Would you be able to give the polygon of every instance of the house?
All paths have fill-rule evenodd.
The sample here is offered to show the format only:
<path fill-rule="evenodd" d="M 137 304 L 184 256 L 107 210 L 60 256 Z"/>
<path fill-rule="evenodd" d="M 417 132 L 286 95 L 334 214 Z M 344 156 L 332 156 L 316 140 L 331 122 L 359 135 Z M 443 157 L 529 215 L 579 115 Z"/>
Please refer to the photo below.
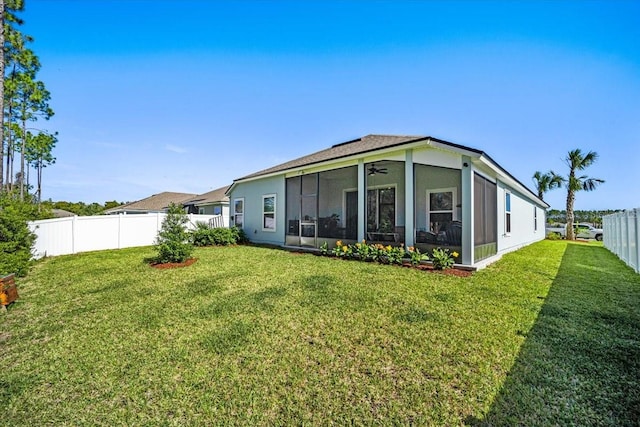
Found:
<path fill-rule="evenodd" d="M 124 204 L 104 211 L 105 214 L 135 214 L 158 213 L 163 213 L 167 211 L 168 207 L 171 203 L 181 204 L 186 200 L 192 198 L 197 195 L 189 193 L 164 192 L 156 194 L 141 200 Z"/>
<path fill-rule="evenodd" d="M 329 148 L 235 180 L 227 192 L 231 202 L 231 224 L 243 228 L 252 242 L 292 247 L 318 248 L 326 241 L 330 248 L 339 240 L 349 243 L 365 240 L 387 244 L 414 246 L 425 252 L 439 246 L 459 253 L 456 262 L 469 266 L 480 267 L 496 259 L 502 254 L 545 238 L 546 204 L 483 151 L 427 136 L 369 135 L 355 140 L 337 144 Z"/>
<path fill-rule="evenodd" d="M 188 213 L 214 215 L 222 215 L 224 225 L 229 226 L 229 198 L 226 193 L 230 186 L 225 186 L 193 197 L 182 202 Z"/>
<path fill-rule="evenodd" d="M 60 209 L 52 209 L 51 211 L 53 218 L 61 218 L 77 216 L 78 215 L 74 213 L 66 210 Z"/>

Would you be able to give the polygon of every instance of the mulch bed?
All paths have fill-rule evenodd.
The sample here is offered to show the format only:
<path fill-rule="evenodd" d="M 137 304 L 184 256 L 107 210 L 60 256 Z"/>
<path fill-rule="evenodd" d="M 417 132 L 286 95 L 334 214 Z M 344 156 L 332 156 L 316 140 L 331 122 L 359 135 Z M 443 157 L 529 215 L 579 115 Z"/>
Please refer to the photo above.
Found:
<path fill-rule="evenodd" d="M 474 271 L 470 270 L 462 269 L 454 267 L 444 270 L 439 270 L 435 269 L 432 265 L 426 264 L 420 264 L 415 266 L 408 262 L 404 262 L 401 267 L 417 269 L 418 270 L 430 273 L 436 273 L 446 275 L 461 277 L 468 277 L 472 275 Z M 294 255 L 304 255 L 310 252 L 292 251 L 290 253 Z M 340 259 L 344 261 L 359 261 L 357 260 L 331 257 L 331 258 Z M 315 252 L 311 252 L 317 256 L 325 256 Z"/>
<path fill-rule="evenodd" d="M 149 265 L 152 267 L 158 269 L 168 269 L 186 267 L 190 265 L 191 265 L 197 261 L 197 258 L 190 258 L 185 261 L 181 263 L 153 263 Z"/>
<path fill-rule="evenodd" d="M 439 270 L 435 269 L 432 265 L 421 264 L 416 266 L 414 266 L 409 263 L 405 263 L 401 266 L 408 268 L 412 268 L 427 272 L 437 273 L 447 275 L 461 277 L 468 277 L 472 275 L 473 271 L 468 270 L 464 270 L 456 268 L 451 268 L 444 270 Z"/>

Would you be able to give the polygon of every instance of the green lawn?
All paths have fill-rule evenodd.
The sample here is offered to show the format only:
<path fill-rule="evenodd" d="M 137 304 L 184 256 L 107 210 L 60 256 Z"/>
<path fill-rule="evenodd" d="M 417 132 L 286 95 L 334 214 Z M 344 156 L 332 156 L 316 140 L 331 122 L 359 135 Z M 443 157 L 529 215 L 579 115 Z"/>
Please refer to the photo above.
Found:
<path fill-rule="evenodd" d="M 505 256 L 501 261 L 467 278 L 254 247 L 203 248 L 194 252 L 199 262 L 185 269 L 154 270 L 142 262 L 154 252 L 149 248 L 108 251 L 46 259 L 18 284 L 21 299 L 0 317 L 0 425 L 315 425 L 319 424 L 510 425 L 637 425 L 640 413 L 640 277 L 601 246 L 545 241 Z"/>

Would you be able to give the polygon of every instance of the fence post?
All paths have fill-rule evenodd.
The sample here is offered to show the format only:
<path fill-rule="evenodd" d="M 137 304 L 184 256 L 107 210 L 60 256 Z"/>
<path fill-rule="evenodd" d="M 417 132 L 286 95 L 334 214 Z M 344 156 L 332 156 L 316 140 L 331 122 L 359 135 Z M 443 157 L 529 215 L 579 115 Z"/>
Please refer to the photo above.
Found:
<path fill-rule="evenodd" d="M 626 216 L 627 239 L 628 265 L 635 269 L 634 257 L 635 255 L 633 245 L 633 240 L 635 236 L 635 232 L 631 228 L 631 223 L 635 222 L 632 216 L 636 213 L 632 210 L 628 210 Z"/>
<path fill-rule="evenodd" d="M 121 228 L 122 215 L 117 215 L 118 219 L 118 238 L 117 245 L 118 249 L 121 249 L 121 240 L 122 226 Z"/>
<path fill-rule="evenodd" d="M 621 259 L 623 259 L 623 253 L 622 255 L 623 250 L 622 227 L 622 217 L 623 213 L 621 212 L 616 214 L 616 230 L 617 248 L 616 255 Z"/>
<path fill-rule="evenodd" d="M 635 268 L 636 272 L 640 273 L 640 214 L 640 209 L 636 208 L 633 209 L 635 221 L 635 242 L 636 260 L 636 264 Z"/>
<path fill-rule="evenodd" d="M 76 232 L 77 228 L 76 226 L 77 216 L 75 215 L 73 216 L 72 217 L 72 223 L 71 242 L 71 246 L 72 254 L 76 254 Z"/>

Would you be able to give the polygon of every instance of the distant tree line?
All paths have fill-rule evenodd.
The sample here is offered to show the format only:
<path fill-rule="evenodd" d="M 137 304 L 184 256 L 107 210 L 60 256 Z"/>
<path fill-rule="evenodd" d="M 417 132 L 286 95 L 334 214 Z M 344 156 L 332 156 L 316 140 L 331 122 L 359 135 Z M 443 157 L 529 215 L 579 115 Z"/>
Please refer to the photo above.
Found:
<path fill-rule="evenodd" d="M 598 227 L 602 227 L 602 217 L 619 211 L 621 210 L 574 210 L 574 217 L 576 223 L 588 223 Z M 566 223 L 566 210 L 551 209 L 547 211 L 547 222 L 552 223 Z"/>
<path fill-rule="evenodd" d="M 103 204 L 95 203 L 86 204 L 82 202 L 74 202 L 60 201 L 54 202 L 50 200 L 41 202 L 43 211 L 50 211 L 47 215 L 49 217 L 53 216 L 51 212 L 54 209 L 59 209 L 74 213 L 79 216 L 90 216 L 103 214 L 105 210 L 120 206 L 122 203 L 115 201 L 107 201 Z"/>

